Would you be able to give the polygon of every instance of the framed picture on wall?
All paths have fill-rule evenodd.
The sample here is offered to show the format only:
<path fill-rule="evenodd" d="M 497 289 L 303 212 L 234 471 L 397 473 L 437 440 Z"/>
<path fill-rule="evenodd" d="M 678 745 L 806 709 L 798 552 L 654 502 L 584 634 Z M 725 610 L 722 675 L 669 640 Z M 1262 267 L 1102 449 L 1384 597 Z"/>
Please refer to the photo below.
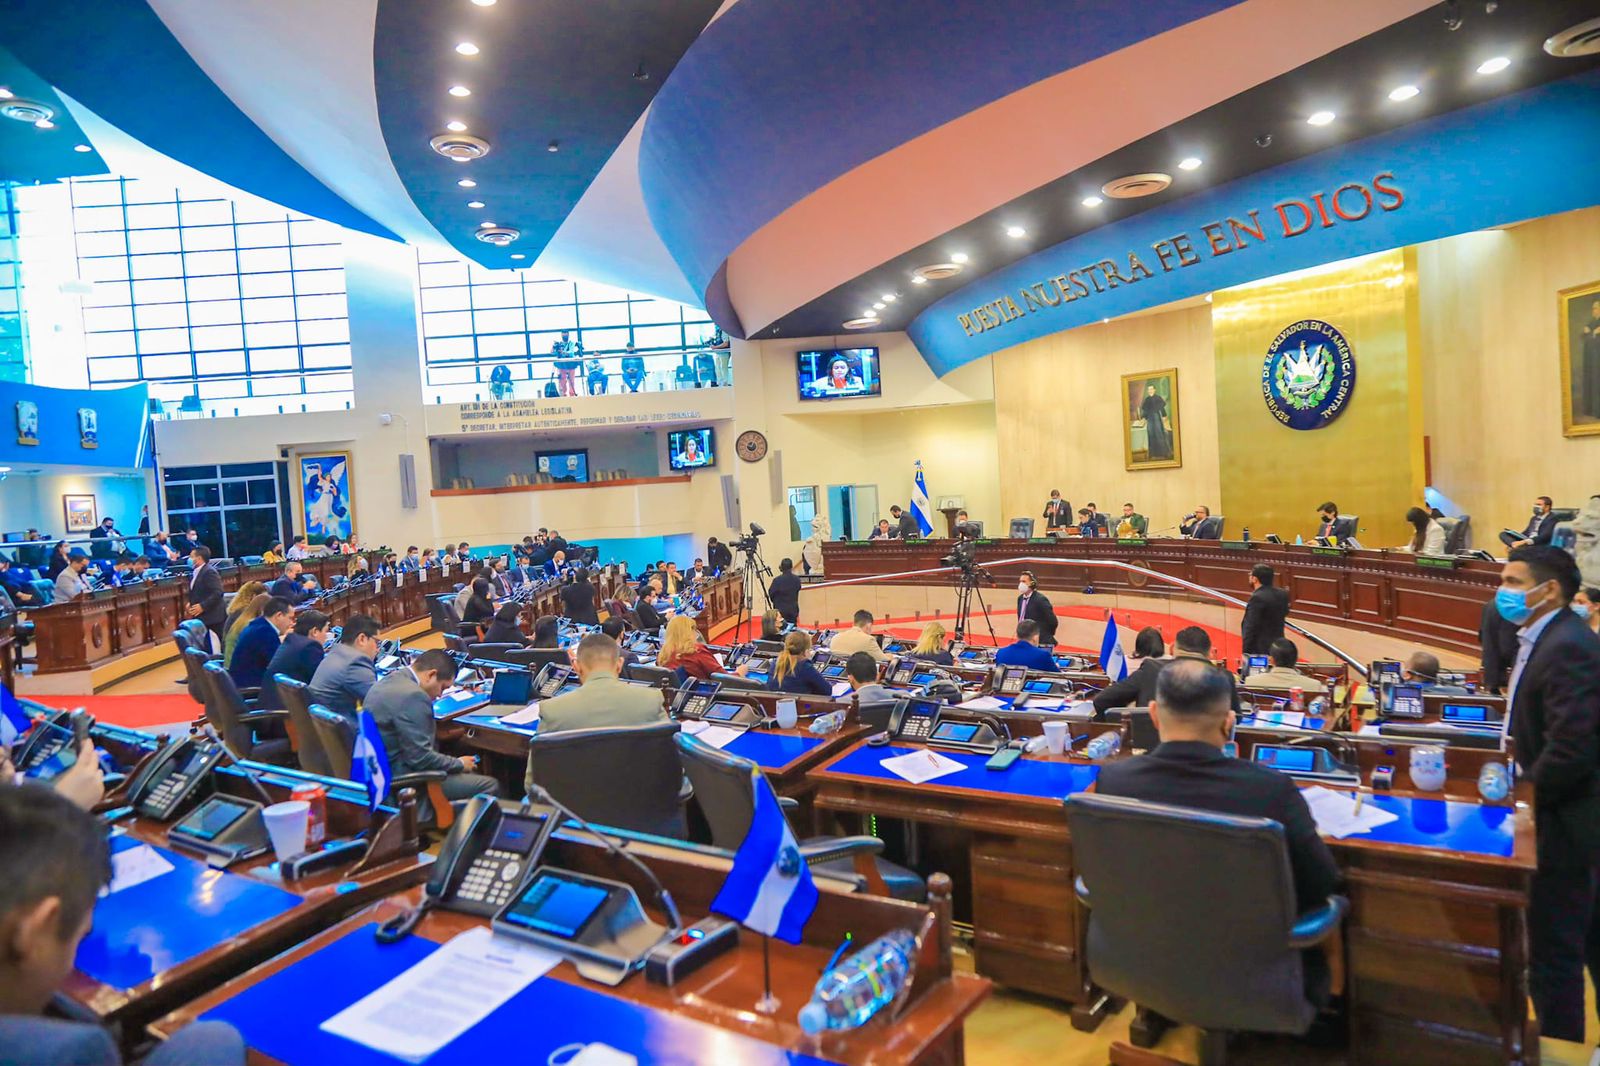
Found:
<path fill-rule="evenodd" d="M 310 544 L 321 545 L 332 535 L 347 541 L 353 534 L 353 503 L 350 484 L 350 458 L 348 452 L 323 452 L 297 455 L 299 482 L 299 511 Z"/>
<path fill-rule="evenodd" d="M 91 494 L 64 494 L 63 499 L 66 533 L 88 533 L 98 526 L 98 519 L 95 496 Z"/>
<path fill-rule="evenodd" d="M 1178 370 L 1173 368 L 1121 376 L 1126 468 L 1131 471 L 1178 467 L 1182 466 L 1178 396 Z"/>
<path fill-rule="evenodd" d="M 1569 437 L 1600 435 L 1600 280 L 1559 292 L 1559 328 L 1561 339 L 1561 378 L 1563 397 L 1564 434 Z"/>

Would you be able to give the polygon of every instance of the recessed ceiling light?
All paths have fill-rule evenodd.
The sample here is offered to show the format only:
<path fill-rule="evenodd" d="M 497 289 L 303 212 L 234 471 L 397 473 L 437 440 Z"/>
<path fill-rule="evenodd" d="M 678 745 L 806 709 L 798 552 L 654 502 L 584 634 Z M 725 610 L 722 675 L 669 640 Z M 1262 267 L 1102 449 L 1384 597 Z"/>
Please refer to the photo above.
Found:
<path fill-rule="evenodd" d="M 552 139 L 547 145 L 547 151 L 551 153 L 559 152 L 559 141 Z"/>
<path fill-rule="evenodd" d="M 913 284 L 927 284 L 927 279 L 923 276 L 914 274 L 911 279 Z"/>
<path fill-rule="evenodd" d="M 477 6 L 485 7 L 492 6 L 496 3 L 496 0 L 471 0 Z"/>
<path fill-rule="evenodd" d="M 448 94 L 454 97 L 463 98 L 471 96 L 471 89 L 462 85 L 456 85 L 448 88 Z"/>
<path fill-rule="evenodd" d="M 1308 124 L 1315 126 L 1324 126 L 1330 124 L 1335 120 L 1336 116 L 1334 112 L 1326 110 L 1320 110 L 1310 115 L 1307 119 Z"/>
<path fill-rule="evenodd" d="M 1014 238 L 1021 238 L 1026 236 L 1026 230 L 1020 226 L 1013 225 L 1007 227 L 1006 232 L 1007 236 Z"/>
<path fill-rule="evenodd" d="M 78 144 L 74 146 L 74 151 L 80 153 L 88 153 L 93 151 L 91 146 L 87 144 Z"/>
<path fill-rule="evenodd" d="M 1405 84 L 1397 87 L 1390 91 L 1388 97 L 1391 101 L 1398 102 L 1404 101 L 1415 97 L 1420 94 L 1420 90 L 1417 86 L 1410 84 Z"/>
<path fill-rule="evenodd" d="M 479 47 L 470 42 L 460 42 L 455 47 L 456 52 L 464 56 L 475 56 L 479 54 Z"/>
<path fill-rule="evenodd" d="M 895 302 L 897 298 L 896 294 L 890 293 L 886 293 L 881 296 L 881 298 L 884 302 L 889 303 Z"/>
<path fill-rule="evenodd" d="M 483 201 L 475 200 L 468 201 L 466 206 L 472 209 L 480 209 L 486 206 Z"/>
<path fill-rule="evenodd" d="M 452 120 L 446 124 L 446 128 L 453 132 L 462 132 L 466 131 L 468 127 L 465 123 L 458 120 Z"/>
<path fill-rule="evenodd" d="M 1190 171 L 1198 169 L 1203 164 L 1200 158 L 1191 156 L 1181 160 L 1178 165 L 1179 169 L 1186 171 Z"/>
<path fill-rule="evenodd" d="M 35 127 L 39 129 L 46 130 L 53 129 L 56 125 L 49 119 L 45 118 L 41 118 L 34 123 Z"/>
<path fill-rule="evenodd" d="M 884 302 L 880 301 L 873 304 L 873 310 L 881 310 L 885 309 L 886 305 Z"/>
<path fill-rule="evenodd" d="M 1102 197 L 1095 195 L 1091 195 L 1083 198 L 1081 202 L 1083 206 L 1091 208 L 1100 206 L 1103 202 Z"/>
<path fill-rule="evenodd" d="M 964 264 L 969 261 L 969 257 L 967 253 L 963 252 L 955 252 L 950 255 L 950 261 L 960 264 Z"/>
<path fill-rule="evenodd" d="M 871 308 L 863 310 L 861 317 L 863 318 L 876 320 L 878 317 L 875 310 Z"/>
<path fill-rule="evenodd" d="M 1484 75 L 1495 74 L 1508 68 L 1511 60 L 1502 56 L 1487 59 L 1477 67 L 1477 73 Z"/>
<path fill-rule="evenodd" d="M 14 95 L 12 91 L 7 88 L 0 87 L 0 99 L 11 99 Z"/>
<path fill-rule="evenodd" d="M 1213 295 L 1208 293 L 1204 297 L 1204 301 L 1207 303 L 1211 303 L 1213 300 Z"/>
<path fill-rule="evenodd" d="M 496 223 L 492 221 L 486 220 L 479 223 L 479 228 L 490 228 L 495 227 Z"/>
<path fill-rule="evenodd" d="M 526 258 L 525 254 L 521 253 L 514 253 L 509 257 L 514 260 L 521 260 Z"/>
<path fill-rule="evenodd" d="M 457 185 L 463 188 L 472 188 L 476 187 L 477 183 L 475 180 L 468 178 L 465 178 L 458 180 Z"/>

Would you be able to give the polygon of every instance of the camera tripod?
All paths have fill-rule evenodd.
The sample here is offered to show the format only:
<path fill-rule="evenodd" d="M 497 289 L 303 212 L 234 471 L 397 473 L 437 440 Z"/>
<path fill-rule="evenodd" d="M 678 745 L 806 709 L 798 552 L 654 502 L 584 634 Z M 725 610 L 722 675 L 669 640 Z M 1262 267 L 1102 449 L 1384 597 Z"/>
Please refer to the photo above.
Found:
<path fill-rule="evenodd" d="M 979 584 L 981 580 L 993 580 L 992 576 L 978 567 L 967 568 L 963 567 L 958 577 L 956 617 L 953 632 L 956 641 L 964 642 L 973 600 L 976 600 L 992 643 L 997 646 L 998 642 L 987 607 L 983 600 Z"/>
<path fill-rule="evenodd" d="M 740 633 L 746 621 L 753 622 L 756 588 L 760 589 L 763 606 L 771 606 L 767 588 L 773 577 L 771 569 L 762 559 L 758 541 L 743 549 L 743 561 L 739 568 L 743 578 L 743 591 L 741 607 L 736 617 L 735 634 Z M 745 639 L 755 639 L 753 635 L 747 633 Z"/>

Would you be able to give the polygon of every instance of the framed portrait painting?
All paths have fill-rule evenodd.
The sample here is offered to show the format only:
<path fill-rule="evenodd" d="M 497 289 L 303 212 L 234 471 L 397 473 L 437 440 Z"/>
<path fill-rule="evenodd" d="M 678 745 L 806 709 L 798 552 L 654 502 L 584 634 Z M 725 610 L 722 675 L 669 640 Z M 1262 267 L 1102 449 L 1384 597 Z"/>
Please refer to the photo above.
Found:
<path fill-rule="evenodd" d="M 1173 368 L 1121 376 L 1126 469 L 1131 471 L 1178 467 L 1182 466 L 1178 396 L 1178 370 Z"/>
<path fill-rule="evenodd" d="M 347 541 L 353 533 L 353 505 L 350 482 L 350 458 L 348 452 L 324 452 L 297 455 L 300 492 L 299 497 L 300 510 L 308 540 L 314 545 L 324 544 L 328 537 L 335 536 Z"/>
<path fill-rule="evenodd" d="M 1559 329 L 1561 340 L 1561 379 L 1563 395 L 1563 432 L 1568 437 L 1600 435 L 1600 280 L 1559 292 Z"/>
<path fill-rule="evenodd" d="M 63 499 L 66 532 L 70 534 L 91 532 L 98 524 L 98 520 L 95 495 L 90 494 L 64 494 Z"/>

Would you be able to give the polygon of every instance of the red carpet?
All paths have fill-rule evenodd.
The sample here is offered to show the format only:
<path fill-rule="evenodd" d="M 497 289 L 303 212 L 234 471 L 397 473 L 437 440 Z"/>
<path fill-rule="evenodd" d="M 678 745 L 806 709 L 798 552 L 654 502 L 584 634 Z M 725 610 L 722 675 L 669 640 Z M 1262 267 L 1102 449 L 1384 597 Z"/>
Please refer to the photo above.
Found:
<path fill-rule="evenodd" d="M 48 706 L 63 709 L 85 708 L 96 720 L 128 728 L 140 729 L 192 721 L 200 712 L 200 707 L 185 693 L 138 695 L 94 695 L 48 694 L 31 695 L 23 693 L 23 697 Z"/>

